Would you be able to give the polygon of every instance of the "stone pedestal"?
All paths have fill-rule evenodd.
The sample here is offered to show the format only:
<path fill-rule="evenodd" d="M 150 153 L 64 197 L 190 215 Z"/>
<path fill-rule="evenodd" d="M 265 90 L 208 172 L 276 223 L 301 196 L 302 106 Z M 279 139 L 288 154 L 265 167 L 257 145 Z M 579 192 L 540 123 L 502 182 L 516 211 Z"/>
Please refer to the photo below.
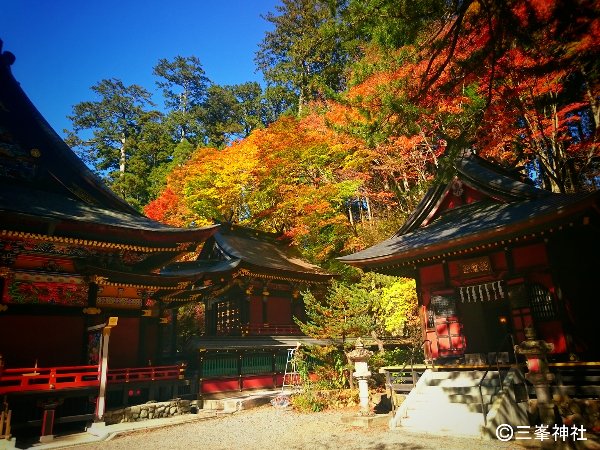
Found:
<path fill-rule="evenodd" d="M 343 417 L 341 422 L 348 424 L 352 426 L 358 426 L 367 428 L 377 426 L 382 426 L 382 425 L 387 427 L 390 417 L 388 414 L 374 414 L 366 416 L 363 415 Z"/>
<path fill-rule="evenodd" d="M 100 422 L 94 422 L 88 427 L 86 429 L 87 432 L 95 436 L 102 438 L 102 439 L 108 436 L 108 431 L 106 425 L 106 423 L 102 421 L 98 421 Z"/>
<path fill-rule="evenodd" d="M 348 354 L 348 358 L 355 364 L 355 371 L 352 375 L 357 379 L 359 388 L 360 410 L 360 416 L 366 416 L 373 415 L 369 408 L 369 399 L 368 380 L 371 376 L 371 373 L 368 369 L 367 361 L 374 354 L 370 351 L 365 349 L 360 338 L 358 338 L 355 345 L 355 349 Z"/>
<path fill-rule="evenodd" d="M 17 449 L 16 444 L 16 438 L 12 437 L 14 438 L 6 439 L 0 439 L 0 450 L 13 450 Z"/>
<path fill-rule="evenodd" d="M 553 399 L 550 388 L 550 384 L 553 380 L 553 376 L 549 371 L 547 359 L 547 354 L 553 350 L 554 345 L 541 340 L 535 340 L 535 330 L 529 326 L 526 330 L 526 335 L 527 339 L 520 344 L 515 346 L 515 353 L 524 355 L 527 360 L 528 372 L 525 376 L 528 381 L 533 384 L 536 392 L 538 410 L 542 424 L 551 426 L 555 423 Z"/>

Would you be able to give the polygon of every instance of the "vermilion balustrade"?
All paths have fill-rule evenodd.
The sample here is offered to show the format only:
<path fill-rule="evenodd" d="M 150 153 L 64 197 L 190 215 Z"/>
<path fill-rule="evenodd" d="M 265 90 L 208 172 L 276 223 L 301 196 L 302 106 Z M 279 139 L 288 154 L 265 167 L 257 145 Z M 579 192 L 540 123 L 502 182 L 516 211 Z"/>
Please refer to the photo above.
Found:
<path fill-rule="evenodd" d="M 24 368 L 5 368 L 0 375 L 0 394 L 17 392 L 56 390 L 99 386 L 99 376 L 98 365 L 86 365 L 84 366 L 74 366 L 43 368 L 38 367 Z M 107 383 L 124 383 L 138 381 L 151 381 L 183 378 L 185 367 L 177 364 L 170 366 L 155 366 L 109 370 L 107 376 Z"/>
<path fill-rule="evenodd" d="M 177 379 L 181 376 L 183 376 L 183 367 L 175 365 L 176 366 L 152 366 L 136 368 L 114 369 L 108 371 L 107 379 L 109 383 L 120 383 L 134 381 L 145 381 L 162 380 Z"/>

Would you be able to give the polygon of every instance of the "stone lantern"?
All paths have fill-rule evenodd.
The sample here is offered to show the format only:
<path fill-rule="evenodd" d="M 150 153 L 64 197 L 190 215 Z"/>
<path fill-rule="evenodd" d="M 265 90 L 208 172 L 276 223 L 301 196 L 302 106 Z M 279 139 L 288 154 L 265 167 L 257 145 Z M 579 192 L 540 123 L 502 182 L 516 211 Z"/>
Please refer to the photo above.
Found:
<path fill-rule="evenodd" d="M 548 425 L 554 424 L 554 407 L 549 384 L 553 381 L 554 377 L 550 372 L 548 367 L 547 354 L 554 349 L 554 345 L 541 340 L 536 340 L 535 331 L 531 326 L 525 329 L 526 340 L 515 346 L 515 353 L 520 354 L 525 356 L 527 360 L 528 373 L 524 376 L 534 386 L 537 398 L 538 409 L 542 423 Z"/>
<path fill-rule="evenodd" d="M 368 380 L 371 376 L 371 373 L 368 368 L 367 362 L 373 353 L 365 348 L 360 338 L 357 338 L 355 345 L 355 349 L 346 355 L 354 363 L 355 369 L 353 376 L 357 379 L 359 388 L 360 410 L 360 415 L 365 416 L 371 415 L 369 408 L 369 401 Z"/>

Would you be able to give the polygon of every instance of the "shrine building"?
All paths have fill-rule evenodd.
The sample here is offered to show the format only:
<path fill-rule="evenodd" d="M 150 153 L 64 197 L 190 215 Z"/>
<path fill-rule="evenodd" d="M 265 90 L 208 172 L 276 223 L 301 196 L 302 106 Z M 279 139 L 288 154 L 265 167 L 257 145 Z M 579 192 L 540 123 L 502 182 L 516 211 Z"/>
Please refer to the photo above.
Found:
<path fill-rule="evenodd" d="M 197 228 L 176 228 L 148 219 L 108 189 L 57 135 L 28 98 L 11 72 L 15 56 L 3 51 L 0 40 L 0 394 L 0 412 L 12 411 L 12 432 L 18 436 L 25 427 L 40 427 L 42 438 L 51 438 L 55 423 L 101 421 L 104 409 L 176 398 L 195 400 L 204 393 L 281 385 L 287 348 L 304 338 L 293 319 L 305 317 L 299 290 L 323 288 L 332 277 L 303 261 L 273 235 L 223 224 Z M 206 305 L 206 343 L 196 342 L 192 351 L 183 355 L 177 347 L 177 309 L 188 302 Z M 228 339 L 247 341 L 233 344 Z"/>
<path fill-rule="evenodd" d="M 421 320 L 423 365 L 410 360 L 404 367 L 384 367 L 394 411 L 390 426 L 419 432 L 449 434 L 497 439 L 497 429 L 508 426 L 515 430 L 555 419 L 553 398 L 570 405 L 571 399 L 587 402 L 600 396 L 599 370 L 600 362 L 595 333 L 600 306 L 595 299 L 600 243 L 600 193 L 558 194 L 536 188 L 524 174 L 506 169 L 467 152 L 453 163 L 453 175 L 449 181 L 436 184 L 427 193 L 401 229 L 392 237 L 360 252 L 340 258 L 344 262 L 364 269 L 415 279 Z M 394 402 L 398 391 L 406 396 L 401 403 Z"/>
<path fill-rule="evenodd" d="M 306 345 L 323 345 L 328 343 L 304 336 L 296 322 L 306 320 L 301 292 L 309 290 L 315 295 L 323 295 L 333 276 L 301 259 L 297 251 L 277 235 L 230 224 L 221 224 L 218 231 L 207 240 L 196 260 L 174 263 L 164 268 L 161 273 L 173 276 L 197 276 L 197 285 L 208 288 L 202 299 L 205 309 L 205 334 L 192 339 L 185 345 L 190 370 L 197 370 L 200 395 L 224 391 L 266 388 L 281 385 L 286 365 L 287 349 L 295 347 L 298 343 Z"/>
<path fill-rule="evenodd" d="M 467 154 L 454 163 L 454 175 L 449 182 L 437 184 L 430 189 L 401 229 L 393 237 L 360 252 L 340 258 L 344 262 L 363 269 L 416 279 L 422 326 L 423 348 L 426 358 L 441 363 L 484 363 L 500 350 L 512 357 L 511 345 L 524 341 L 526 327 L 534 327 L 538 337 L 555 345 L 549 359 L 557 361 L 598 361 L 599 353 L 595 331 L 595 320 L 600 314 L 600 303 L 596 301 L 596 279 L 600 274 L 597 260 L 600 253 L 600 193 L 558 194 L 536 188 L 522 173 L 505 169 L 473 154 Z"/>

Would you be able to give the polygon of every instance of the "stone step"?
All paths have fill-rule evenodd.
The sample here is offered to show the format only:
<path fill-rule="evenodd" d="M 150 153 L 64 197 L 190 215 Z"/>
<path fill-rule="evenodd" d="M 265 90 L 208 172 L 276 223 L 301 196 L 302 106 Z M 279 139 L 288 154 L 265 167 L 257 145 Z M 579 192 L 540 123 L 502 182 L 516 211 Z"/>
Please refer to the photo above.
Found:
<path fill-rule="evenodd" d="M 462 395 L 460 396 L 440 397 L 423 395 L 425 396 L 414 397 L 411 402 L 411 405 L 415 405 L 415 408 L 421 408 L 425 407 L 429 404 L 433 404 L 438 405 L 442 404 L 455 405 L 468 405 L 472 404 L 481 405 L 481 399 L 479 395 L 475 396 L 466 396 Z M 492 404 L 497 397 L 494 395 L 483 395 L 483 404 L 488 406 Z"/>
<path fill-rule="evenodd" d="M 580 397 L 600 397 L 600 386 L 594 385 L 560 385 L 558 386 L 551 386 L 553 394 L 557 394 L 564 395 Z M 535 390 L 531 385 L 530 390 L 530 394 L 535 395 Z"/>
<path fill-rule="evenodd" d="M 202 410 L 215 411 L 232 412 L 244 410 L 264 405 L 270 402 L 277 394 L 275 393 L 267 393 L 269 394 L 253 395 L 239 397 L 216 399 L 204 399 L 202 403 Z"/>
<path fill-rule="evenodd" d="M 423 426 L 419 424 L 416 425 L 411 421 L 400 425 L 400 429 L 401 429 L 411 432 L 417 432 L 440 435 L 449 435 L 463 437 L 480 437 L 484 434 L 480 425 L 470 425 L 463 423 L 443 425 L 445 424 L 439 424 L 432 426 Z"/>
<path fill-rule="evenodd" d="M 434 371 L 429 372 L 429 379 L 457 379 L 461 378 L 470 379 L 481 379 L 487 372 L 482 370 L 458 371 L 444 370 Z M 497 377 L 497 371 L 489 371 L 487 377 L 493 376 Z"/>
<path fill-rule="evenodd" d="M 460 387 L 468 387 L 477 386 L 481 383 L 482 386 L 500 386 L 500 380 L 496 377 L 491 378 L 487 378 L 482 381 L 481 382 L 481 378 L 472 378 L 464 378 L 446 379 L 427 379 L 424 384 L 428 386 Z"/>
<path fill-rule="evenodd" d="M 575 373 L 565 373 L 562 372 L 558 373 L 553 373 L 555 377 L 556 382 L 561 381 L 565 383 L 572 383 L 574 382 L 586 384 L 600 384 L 600 375 L 581 374 Z"/>
<path fill-rule="evenodd" d="M 423 386 L 416 390 L 414 395 L 428 395 L 440 397 L 456 396 L 460 395 L 471 396 L 475 396 L 479 397 L 480 392 L 484 395 L 494 395 L 501 391 L 500 387 L 492 386 L 482 386 L 481 389 L 476 386 L 461 386 L 457 387 L 439 386 Z"/>
<path fill-rule="evenodd" d="M 481 436 L 481 429 L 484 424 L 483 416 L 479 413 L 464 413 L 460 414 L 454 413 L 450 414 L 442 412 L 435 413 L 430 411 L 424 412 L 422 411 L 418 412 L 410 411 L 407 418 L 401 418 L 400 425 L 403 429 L 425 432 L 434 434 L 445 433 L 452 433 L 453 435 L 472 436 Z"/>
<path fill-rule="evenodd" d="M 455 420 L 470 420 L 476 422 L 481 421 L 483 424 L 483 416 L 481 411 L 472 410 L 468 409 L 477 405 L 446 405 L 436 408 L 426 408 L 414 409 L 410 408 L 407 410 L 405 415 L 410 418 L 429 418 L 432 420 L 447 422 Z"/>
<path fill-rule="evenodd" d="M 482 409 L 482 406 L 480 402 L 460 403 L 440 402 L 434 401 L 426 402 L 411 402 L 405 406 L 406 410 L 410 412 L 414 411 L 418 413 L 423 411 L 429 414 L 434 414 L 441 411 L 444 415 L 451 414 L 460 414 L 481 413 Z M 491 403 L 485 403 L 483 407 L 489 410 Z"/>
<path fill-rule="evenodd" d="M 453 396 L 456 397 L 458 396 L 473 397 L 479 398 L 480 392 L 485 396 L 494 396 L 500 392 L 500 387 L 492 387 L 482 386 L 480 390 L 477 386 L 463 387 L 453 387 L 431 386 L 425 386 L 417 390 L 413 395 L 428 395 L 433 397 L 442 398 Z"/>

